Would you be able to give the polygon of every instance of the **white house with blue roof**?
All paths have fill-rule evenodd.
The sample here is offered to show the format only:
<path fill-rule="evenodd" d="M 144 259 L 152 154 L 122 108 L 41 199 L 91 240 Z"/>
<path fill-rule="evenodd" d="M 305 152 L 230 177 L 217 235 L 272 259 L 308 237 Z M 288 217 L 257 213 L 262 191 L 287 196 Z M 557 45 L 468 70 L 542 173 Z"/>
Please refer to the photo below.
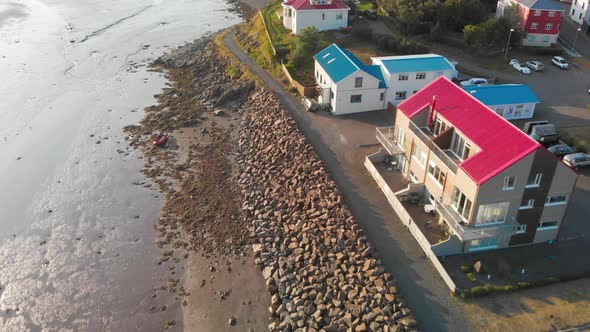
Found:
<path fill-rule="evenodd" d="M 375 65 L 366 65 L 350 52 L 336 45 L 332 44 L 314 56 L 315 62 L 315 77 L 319 90 L 318 103 L 323 107 L 329 107 L 334 115 L 339 115 L 385 109 L 387 100 L 385 96 L 387 87 L 380 67 Z"/>
<path fill-rule="evenodd" d="M 382 71 L 384 79 L 388 87 L 386 94 L 385 99 L 395 105 L 403 101 L 415 93 L 440 76 L 444 76 L 451 80 L 457 75 L 454 65 L 449 62 L 445 57 L 434 54 L 422 54 L 420 55 L 392 56 L 371 58 L 372 64 L 380 67 Z"/>
<path fill-rule="evenodd" d="M 517 84 L 502 84 L 498 85 L 474 86 L 464 87 L 470 94 L 504 118 L 509 120 L 524 119 L 528 119 L 533 117 L 536 104 L 540 103 L 539 99 L 527 85 Z"/>

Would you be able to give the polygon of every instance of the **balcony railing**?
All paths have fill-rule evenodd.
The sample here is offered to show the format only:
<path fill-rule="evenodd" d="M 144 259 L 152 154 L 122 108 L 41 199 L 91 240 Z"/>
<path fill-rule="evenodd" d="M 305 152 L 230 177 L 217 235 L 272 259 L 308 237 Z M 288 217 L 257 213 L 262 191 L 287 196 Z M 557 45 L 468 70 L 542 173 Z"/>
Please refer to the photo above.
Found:
<path fill-rule="evenodd" d="M 457 173 L 458 165 L 449 157 L 448 153 L 441 149 L 434 141 L 430 148 L 433 154 L 441 160 L 452 172 L 456 174 Z"/>
<path fill-rule="evenodd" d="M 475 239 L 491 237 L 496 237 L 502 234 L 513 234 L 516 224 L 518 224 L 514 218 L 508 217 L 504 223 L 500 224 L 485 226 L 473 227 L 463 223 L 463 221 L 461 217 L 451 206 L 443 204 L 440 201 L 436 200 L 436 206 L 437 210 L 443 217 L 448 224 L 462 241 L 474 240 Z"/>
<path fill-rule="evenodd" d="M 429 146 L 431 141 L 431 137 L 420 128 L 411 121 L 409 123 L 409 128 L 422 142 L 428 146 L 428 144 Z"/>
<path fill-rule="evenodd" d="M 395 155 L 402 154 L 403 150 L 395 143 L 394 136 L 394 127 L 376 127 L 376 137 L 382 145 L 391 155 Z"/>

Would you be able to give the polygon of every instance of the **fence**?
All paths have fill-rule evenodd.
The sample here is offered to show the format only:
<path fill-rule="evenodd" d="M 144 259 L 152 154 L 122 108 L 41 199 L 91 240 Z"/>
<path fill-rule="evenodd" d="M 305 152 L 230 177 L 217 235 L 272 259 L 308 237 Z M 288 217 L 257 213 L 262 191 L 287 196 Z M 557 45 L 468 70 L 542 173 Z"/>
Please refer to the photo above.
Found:
<path fill-rule="evenodd" d="M 375 167 L 371 158 L 376 159 L 383 153 L 380 152 L 366 157 L 364 165 L 382 190 L 390 204 L 404 225 L 406 225 L 434 266 L 437 271 L 452 293 L 455 293 L 456 289 L 456 285 L 446 271 L 432 250 L 431 245 L 414 222 L 402 204 Z"/>
<path fill-rule="evenodd" d="M 281 68 L 283 72 L 289 81 L 291 85 L 295 87 L 296 88 L 298 93 L 302 96 L 309 97 L 315 97 L 316 93 L 316 89 L 315 86 L 304 86 L 302 85 L 297 81 L 293 79 L 288 70 L 284 65 L 285 64 L 281 63 Z"/>
<path fill-rule="evenodd" d="M 262 20 L 266 35 L 269 41 L 270 46 L 273 52 L 273 55 L 276 55 L 277 53 L 272 40 L 268 31 L 268 29 L 267 24 L 261 11 L 259 9 L 259 15 L 261 19 Z"/>

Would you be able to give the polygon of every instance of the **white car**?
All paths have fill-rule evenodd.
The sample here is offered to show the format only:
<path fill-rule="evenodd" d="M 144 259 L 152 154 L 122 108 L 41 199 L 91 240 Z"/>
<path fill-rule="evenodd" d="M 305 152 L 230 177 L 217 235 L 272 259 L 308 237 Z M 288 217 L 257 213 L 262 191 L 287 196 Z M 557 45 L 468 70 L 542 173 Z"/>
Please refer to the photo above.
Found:
<path fill-rule="evenodd" d="M 530 69 L 530 68 L 523 66 L 520 63 L 517 59 L 512 59 L 509 64 L 516 70 L 520 72 L 522 74 L 527 74 L 527 75 L 532 73 Z"/>
<path fill-rule="evenodd" d="M 567 165 L 573 168 L 578 169 L 585 166 L 590 166 L 590 155 L 588 154 L 578 152 L 578 153 L 569 154 L 567 155 L 563 158 L 563 162 Z"/>
<path fill-rule="evenodd" d="M 566 60 L 562 57 L 558 56 L 554 56 L 551 61 L 554 65 L 562 69 L 568 69 L 569 66 Z"/>
<path fill-rule="evenodd" d="M 539 72 L 544 70 L 544 64 L 539 61 L 529 61 L 525 63 L 527 67 L 534 71 Z"/>
<path fill-rule="evenodd" d="M 463 88 L 464 87 L 475 85 L 479 86 L 480 85 L 487 85 L 488 83 L 488 81 L 484 78 L 471 78 L 471 79 L 464 81 L 460 82 L 460 84 Z"/>

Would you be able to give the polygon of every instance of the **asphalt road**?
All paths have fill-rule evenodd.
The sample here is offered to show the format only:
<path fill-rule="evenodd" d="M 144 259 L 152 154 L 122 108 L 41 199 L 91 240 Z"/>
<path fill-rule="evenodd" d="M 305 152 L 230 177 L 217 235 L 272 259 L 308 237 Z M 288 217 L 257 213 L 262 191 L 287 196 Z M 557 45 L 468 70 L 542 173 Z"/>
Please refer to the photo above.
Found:
<path fill-rule="evenodd" d="M 574 40 L 576 43 L 575 50 L 586 58 L 590 59 L 590 37 L 582 32 L 582 31 L 578 34 L 578 38 L 576 39 L 577 30 L 580 26 L 578 24 L 569 18 L 569 16 L 565 16 L 563 21 L 560 27 L 560 33 L 559 35 L 562 40 L 566 41 L 567 44 L 573 46 Z"/>
<path fill-rule="evenodd" d="M 334 117 L 325 112 L 313 113 L 305 112 L 297 98 L 286 92 L 280 84 L 242 52 L 232 39 L 234 34 L 230 33 L 223 40 L 224 44 L 246 65 L 263 80 L 267 87 L 273 90 L 283 105 L 291 114 L 338 184 L 346 202 L 353 212 L 357 221 L 364 229 L 369 240 L 374 244 L 387 271 L 395 277 L 401 292 L 414 312 L 420 328 L 425 331 L 471 331 L 470 324 L 455 298 L 450 295 L 449 291 L 413 237 L 400 221 L 387 201 L 363 166 L 364 157 L 374 152 L 377 148 L 357 148 L 358 144 L 376 143 L 375 126 L 393 124 L 393 115 L 386 111 L 366 113 L 354 116 Z"/>

